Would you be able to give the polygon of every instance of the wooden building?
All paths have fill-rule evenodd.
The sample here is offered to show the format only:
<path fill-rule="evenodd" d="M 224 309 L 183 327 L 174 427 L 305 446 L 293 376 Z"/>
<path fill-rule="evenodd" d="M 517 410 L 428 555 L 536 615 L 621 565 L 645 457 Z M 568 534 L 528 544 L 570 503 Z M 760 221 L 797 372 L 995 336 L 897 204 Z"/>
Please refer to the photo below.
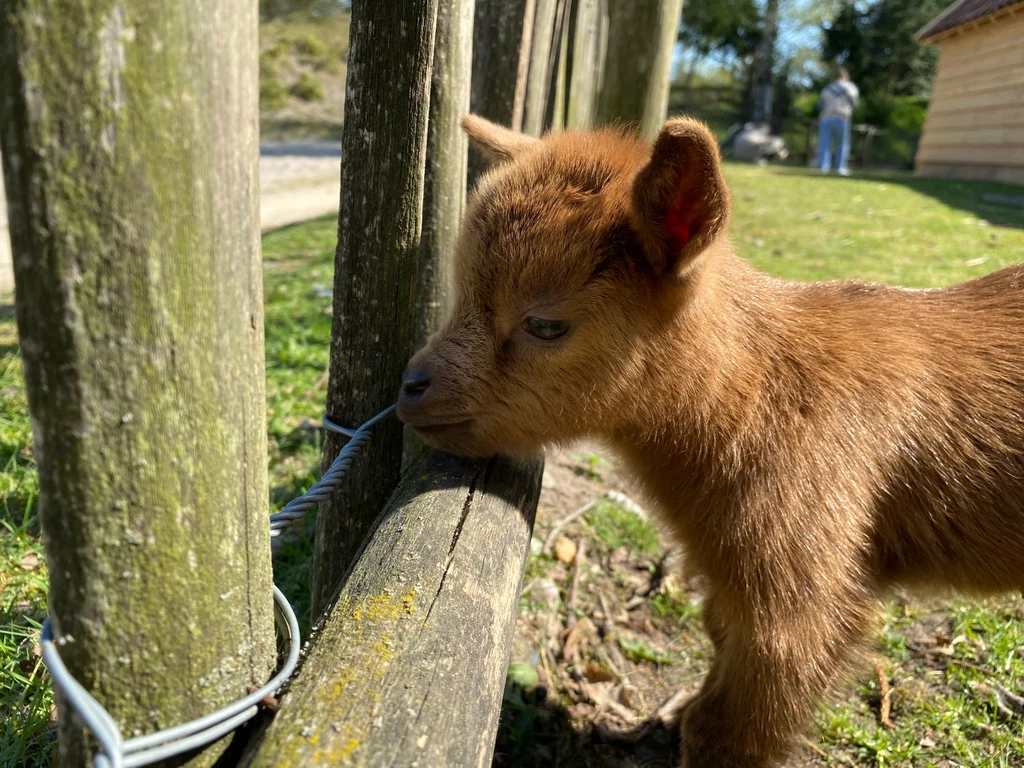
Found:
<path fill-rule="evenodd" d="M 1024 0 L 958 0 L 917 34 L 919 42 L 940 45 L 941 50 L 926 122 L 916 157 L 916 171 L 918 176 L 988 180 L 1024 184 Z"/>

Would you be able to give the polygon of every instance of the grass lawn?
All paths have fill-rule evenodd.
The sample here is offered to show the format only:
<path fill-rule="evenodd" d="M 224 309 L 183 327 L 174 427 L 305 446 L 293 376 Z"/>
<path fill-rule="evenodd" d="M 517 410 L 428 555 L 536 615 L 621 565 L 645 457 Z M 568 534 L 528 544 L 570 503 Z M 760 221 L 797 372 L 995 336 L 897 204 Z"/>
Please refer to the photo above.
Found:
<path fill-rule="evenodd" d="M 1024 209 L 987 200 L 985 194 L 1022 195 L 1022 189 L 969 183 L 929 182 L 895 174 L 871 174 L 849 179 L 825 178 L 804 169 L 731 165 L 726 169 L 734 191 L 733 241 L 738 251 L 768 272 L 794 279 L 861 278 L 921 287 L 938 286 L 983 274 L 1024 259 Z M 877 681 L 869 671 L 850 686 L 841 702 L 822 711 L 812 749 L 803 758 L 806 765 L 1024 766 L 1023 722 L 1000 719 L 994 702 L 997 683 L 1017 692 L 1023 688 L 1024 662 L 1018 653 L 1024 642 L 1024 601 L 1014 595 L 980 602 L 921 602 L 899 595 L 888 605 L 875 647 L 894 681 L 892 731 L 877 726 Z M 37 485 L 14 321 L 10 310 L 0 314 L 0 693 L 0 767 L 50 765 L 52 695 L 34 649 L 45 610 L 46 570 L 36 515 Z M 336 222 L 322 219 L 264 235 L 267 346 L 266 350 L 271 507 L 275 509 L 307 487 L 319 473 L 319 432 L 314 428 L 324 403 L 331 303 L 313 288 L 330 285 Z M 308 625 L 309 541 L 307 536 L 285 545 L 275 558 L 275 574 Z M 598 539 L 626 536 L 640 550 L 650 550 L 652 532 L 595 518 L 586 524 Z M 641 664 L 662 664 L 665 659 L 638 646 L 622 647 Z M 679 623 L 682 632 L 699 633 L 691 611 Z M 671 604 L 652 605 L 657 616 L 673 615 Z M 535 560 L 528 568 L 537 573 L 544 564 Z"/>

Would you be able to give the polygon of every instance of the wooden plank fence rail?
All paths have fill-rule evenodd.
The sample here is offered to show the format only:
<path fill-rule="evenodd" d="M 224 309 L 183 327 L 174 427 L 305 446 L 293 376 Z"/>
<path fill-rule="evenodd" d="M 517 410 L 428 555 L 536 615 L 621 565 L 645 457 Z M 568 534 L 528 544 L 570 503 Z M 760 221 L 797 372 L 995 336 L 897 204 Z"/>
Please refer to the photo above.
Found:
<path fill-rule="evenodd" d="M 256 767 L 357 765 L 487 766 L 491 764 L 520 589 L 540 488 L 542 462 L 521 463 L 499 458 L 476 463 L 431 450 L 409 468 L 319 627 L 315 628 L 306 660 L 259 745 L 242 764 Z"/>

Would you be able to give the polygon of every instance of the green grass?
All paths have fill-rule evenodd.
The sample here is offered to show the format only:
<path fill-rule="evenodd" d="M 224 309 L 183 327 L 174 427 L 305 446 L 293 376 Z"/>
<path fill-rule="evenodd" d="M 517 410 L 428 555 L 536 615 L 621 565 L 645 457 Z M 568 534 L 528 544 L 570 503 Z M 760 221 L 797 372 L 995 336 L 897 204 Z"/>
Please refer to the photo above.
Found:
<path fill-rule="evenodd" d="M 1022 194 L 1019 189 L 971 183 L 924 182 L 904 175 L 878 174 L 845 179 L 821 177 L 800 169 L 730 165 L 726 172 L 734 188 L 733 239 L 738 251 L 769 272 L 790 278 L 821 279 L 856 277 L 915 286 L 933 286 L 977 276 L 1017 261 L 1024 252 L 1024 215 L 1019 209 L 985 202 L 984 193 Z M 895 677 L 893 731 L 880 730 L 871 700 L 876 684 L 870 676 L 861 679 L 848 700 L 821 712 L 818 742 L 835 760 L 863 766 L 917 765 L 1024 766 L 1022 724 L 998 718 L 992 692 L 996 683 L 1018 691 L 1023 687 L 1024 616 L 1015 598 L 968 603 L 955 601 L 928 610 L 891 603 L 875 647 Z M 34 650 L 45 611 L 46 573 L 36 515 L 37 483 L 13 316 L 0 312 L 0 677 L 0 768 L 50 765 L 52 696 Z M 268 419 L 271 507 L 275 509 L 305 489 L 318 476 L 320 433 L 307 422 L 318 420 L 323 407 L 331 321 L 328 301 L 312 288 L 331 285 L 336 223 L 331 218 L 272 232 L 264 237 Z M 649 523 L 604 503 L 586 516 L 603 547 L 627 546 L 653 553 L 661 548 Z M 275 558 L 275 575 L 307 623 L 312 520 Z M 910 637 L 924 619 L 938 616 L 950 637 L 965 635 L 951 658 L 923 656 Z M 657 610 L 691 628 L 695 606 L 666 600 Z"/>
<path fill-rule="evenodd" d="M 648 520 L 626 510 L 607 500 L 602 500 L 590 511 L 584 517 L 592 528 L 597 539 L 608 549 L 615 549 L 627 545 L 635 551 L 656 555 L 661 553 L 661 545 L 657 532 Z"/>

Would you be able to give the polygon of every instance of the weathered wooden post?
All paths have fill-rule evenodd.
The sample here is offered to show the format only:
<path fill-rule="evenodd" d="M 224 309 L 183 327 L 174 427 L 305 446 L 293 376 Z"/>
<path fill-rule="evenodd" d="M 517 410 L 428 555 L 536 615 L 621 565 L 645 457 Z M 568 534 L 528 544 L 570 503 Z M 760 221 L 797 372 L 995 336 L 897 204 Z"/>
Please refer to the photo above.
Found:
<path fill-rule="evenodd" d="M 524 56 L 529 58 L 529 46 L 524 50 L 524 35 L 527 41 L 532 37 L 532 29 L 528 30 L 525 24 L 527 7 L 537 0 L 476 0 L 473 33 L 471 100 L 471 111 L 503 125 L 519 130 L 522 126 L 522 118 L 526 89 L 521 77 L 524 73 L 520 63 Z M 486 163 L 474 151 L 469 158 L 469 185 L 473 185 L 486 169 Z"/>
<path fill-rule="evenodd" d="M 206 714 L 267 681 L 275 662 L 267 501 L 262 289 L 257 198 L 257 9 L 251 0 L 0 0 L 0 130 L 15 266 L 18 322 L 40 479 L 40 507 L 50 580 L 50 611 L 56 635 L 67 640 L 60 651 L 73 674 L 110 711 L 127 735 L 153 731 Z M 60 707 L 60 765 L 83 766 L 92 755 L 77 716 Z M 211 765 L 226 746 L 227 738 L 189 759 L 188 765 Z"/>
<path fill-rule="evenodd" d="M 565 127 L 584 130 L 594 126 L 598 95 L 602 79 L 608 31 L 607 0 L 573 0 L 569 24 L 569 54 L 567 58 Z"/>
<path fill-rule="evenodd" d="M 467 139 L 458 122 L 470 110 L 470 87 L 472 56 L 473 3 L 465 0 L 439 0 L 432 76 L 423 204 L 422 232 L 420 240 L 415 347 L 420 348 L 432 333 L 438 330 L 444 319 L 450 296 L 452 261 L 466 197 Z"/>
<path fill-rule="evenodd" d="M 328 605 L 315 630 L 305 661 L 266 733 L 245 755 L 241 765 L 268 768 L 284 765 L 307 766 L 363 765 L 490 766 L 520 586 L 540 488 L 541 462 L 522 464 L 500 459 L 473 463 L 431 450 L 414 458 L 400 485 L 374 523 L 337 596 Z M 465 144 L 457 125 L 465 107 L 469 60 L 466 46 L 471 0 L 439 0 L 435 45 L 420 267 L 431 280 L 418 288 L 420 304 L 415 313 L 419 340 L 437 328 L 447 307 L 446 281 L 464 190 Z M 363 295 L 385 314 L 413 313 L 411 305 L 396 302 L 386 293 Z M 373 88 L 395 89 L 396 75 L 384 73 L 373 86 L 354 80 L 348 84 L 372 101 L 377 95 Z M 391 31 L 376 23 L 371 29 L 386 41 Z M 353 334 L 348 322 L 336 325 L 334 333 Z M 404 114 L 409 106 L 388 100 L 388 107 Z M 353 35 L 369 36 L 371 27 L 353 27 Z M 393 151 L 385 142 L 370 149 L 381 154 Z M 352 184 L 367 184 L 363 173 Z M 410 195 L 401 204 L 419 203 Z"/>
<path fill-rule="evenodd" d="M 335 260 L 333 315 L 327 411 L 337 423 L 355 427 L 396 400 L 403 369 L 413 349 L 416 285 L 432 65 L 438 0 L 411 0 L 405 3 L 367 2 L 354 4 L 351 21 L 343 142 L 339 238 Z M 403 442 L 401 423 L 389 418 L 376 427 L 374 438 L 350 472 L 346 484 L 321 506 L 317 522 L 312 601 L 314 619 L 326 608 L 399 477 Z M 325 441 L 323 459 L 325 469 L 337 454 L 345 439 L 331 433 Z"/>
<path fill-rule="evenodd" d="M 429 452 L 411 466 L 398 490 L 381 515 L 375 529 L 313 641 L 308 657 L 258 748 L 242 764 L 263 768 L 290 766 L 315 768 L 344 765 L 490 766 L 523 571 L 540 487 L 542 464 L 523 465 L 499 459 L 471 463 L 440 452 Z"/>
<path fill-rule="evenodd" d="M 668 102 L 672 53 L 678 34 L 683 0 L 605 0 L 608 5 L 608 34 L 607 53 L 597 106 L 597 122 L 601 124 L 618 123 L 634 123 L 646 138 L 654 138 L 665 120 Z"/>
<path fill-rule="evenodd" d="M 533 18 L 533 27 L 527 74 L 522 129 L 525 133 L 535 136 L 540 136 L 546 127 L 547 104 L 551 89 L 551 80 L 554 69 L 554 48 L 560 41 L 555 38 L 556 22 L 559 0 L 537 0 Z"/>

